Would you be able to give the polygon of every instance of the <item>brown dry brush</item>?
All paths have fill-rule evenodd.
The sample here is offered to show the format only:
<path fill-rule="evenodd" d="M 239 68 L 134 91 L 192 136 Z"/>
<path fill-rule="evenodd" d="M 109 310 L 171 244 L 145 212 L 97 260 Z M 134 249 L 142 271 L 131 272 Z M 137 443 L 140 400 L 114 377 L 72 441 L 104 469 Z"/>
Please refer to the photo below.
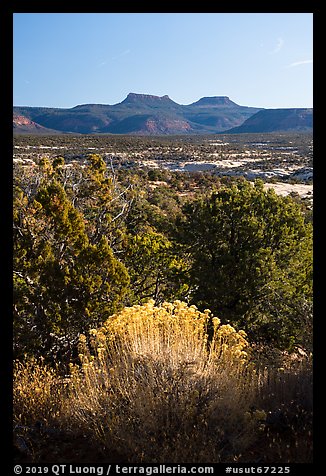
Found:
<path fill-rule="evenodd" d="M 313 381 L 312 356 L 302 353 L 294 353 L 290 355 L 283 355 L 283 362 L 281 367 L 268 366 L 264 365 L 259 369 L 259 382 L 256 394 L 256 405 L 265 409 L 266 415 L 264 422 L 264 437 L 263 441 L 266 447 L 266 454 L 265 461 L 271 463 L 278 461 L 288 463 L 294 462 L 305 463 L 313 461 Z"/>
<path fill-rule="evenodd" d="M 207 325 L 210 317 L 208 312 L 202 314 L 193 306 L 178 302 L 157 307 L 151 302 L 146 305 L 132 307 L 113 317 L 99 330 L 92 330 L 92 348 L 86 344 L 86 337 L 82 335 L 80 344 L 82 369 L 75 369 L 75 404 L 71 404 L 72 416 L 81 424 L 91 424 L 93 433 L 108 447 L 114 447 L 131 461 L 145 462 L 184 461 L 195 462 L 227 459 L 238 453 L 240 448 L 250 442 L 255 431 L 243 433 L 244 422 L 248 417 L 245 412 L 250 394 L 250 386 L 245 384 L 251 377 L 248 363 L 248 356 L 244 349 L 248 346 L 244 333 L 238 333 L 230 326 L 220 326 L 218 319 L 214 319 L 215 329 L 212 344 L 208 345 Z"/>
<path fill-rule="evenodd" d="M 310 431 L 310 402 L 303 402 L 310 389 L 309 372 L 273 371 L 266 366 L 261 369 L 252 362 L 251 350 L 244 331 L 237 331 L 229 325 L 223 325 L 207 311 L 200 313 L 196 307 L 177 301 L 156 306 L 153 302 L 125 309 L 112 317 L 99 329 L 91 329 L 89 338 L 81 334 L 79 348 L 81 365 L 70 364 L 70 379 L 57 379 L 53 370 L 40 366 L 20 365 L 17 370 L 14 390 L 17 421 L 30 426 L 36 420 L 47 426 L 56 426 L 72 435 L 83 434 L 89 441 L 103 449 L 103 456 L 120 455 L 121 461 L 137 463 L 191 462 L 196 463 L 262 461 L 295 462 L 300 459 L 310 459 L 310 451 L 302 451 L 303 436 Z M 291 429 L 291 436 L 282 433 L 277 417 L 279 408 L 287 419 L 285 425 Z M 36 397 L 41 401 L 37 411 L 29 406 Z M 214 327 L 213 338 L 208 337 L 208 327 L 211 323 Z"/>

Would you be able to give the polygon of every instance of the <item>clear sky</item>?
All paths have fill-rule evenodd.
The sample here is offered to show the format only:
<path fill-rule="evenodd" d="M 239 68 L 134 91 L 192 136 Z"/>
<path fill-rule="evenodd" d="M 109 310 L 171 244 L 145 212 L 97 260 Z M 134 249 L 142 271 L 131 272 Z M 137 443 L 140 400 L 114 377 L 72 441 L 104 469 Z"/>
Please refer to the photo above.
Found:
<path fill-rule="evenodd" d="M 131 92 L 162 96 L 166 94 L 178 104 L 189 104 L 205 96 L 227 96 L 240 105 L 270 108 L 313 107 L 313 13 L 14 13 L 14 67 L 14 106 L 29 106 L 68 107 L 90 103 L 113 104 L 119 103 Z"/>

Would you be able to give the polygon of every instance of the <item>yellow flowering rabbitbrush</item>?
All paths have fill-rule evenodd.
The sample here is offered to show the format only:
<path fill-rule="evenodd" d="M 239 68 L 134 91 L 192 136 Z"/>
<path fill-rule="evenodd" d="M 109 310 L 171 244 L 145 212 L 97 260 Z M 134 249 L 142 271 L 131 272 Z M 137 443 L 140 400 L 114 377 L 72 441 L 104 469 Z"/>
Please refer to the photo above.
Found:
<path fill-rule="evenodd" d="M 126 308 L 111 317 L 98 329 L 90 329 L 88 338 L 80 335 L 79 346 L 81 364 L 80 371 L 72 377 L 74 390 L 70 401 L 72 414 L 76 420 L 88 424 L 105 445 L 114 445 L 119 451 L 134 455 L 135 460 L 159 461 L 187 459 L 208 460 L 213 454 L 216 462 L 222 457 L 219 440 L 223 441 L 225 431 L 239 448 L 250 443 L 253 436 L 252 425 L 256 424 L 253 419 L 244 438 L 242 421 L 246 421 L 245 415 L 251 398 L 252 386 L 248 384 L 254 376 L 248 350 L 249 345 L 244 332 L 235 330 L 231 325 L 224 325 L 207 310 L 200 312 L 197 308 L 180 301 L 166 302 L 157 306 L 152 300 L 144 304 Z"/>

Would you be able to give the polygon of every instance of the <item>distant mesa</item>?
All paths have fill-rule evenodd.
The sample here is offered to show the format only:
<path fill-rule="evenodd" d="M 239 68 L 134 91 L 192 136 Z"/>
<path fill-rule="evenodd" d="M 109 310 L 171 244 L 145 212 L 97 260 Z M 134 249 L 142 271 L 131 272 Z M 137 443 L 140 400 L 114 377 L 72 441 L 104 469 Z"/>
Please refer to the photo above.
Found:
<path fill-rule="evenodd" d="M 103 104 L 81 104 L 72 108 L 27 107 L 21 106 L 14 106 L 13 130 L 14 134 L 66 133 L 81 134 L 115 134 L 148 135 L 207 134 L 251 132 L 270 132 L 280 130 L 312 130 L 312 110 L 298 109 L 286 109 L 272 110 L 238 105 L 227 96 L 203 97 L 190 105 L 182 105 L 175 102 L 167 95 L 160 96 L 130 92 L 122 102 L 113 105 Z"/>
<path fill-rule="evenodd" d="M 161 96 L 145 94 L 135 93 L 129 93 L 123 102 L 136 102 L 140 101 L 151 102 L 164 101 L 166 100 L 171 101 L 171 100 L 168 95 Z"/>
<path fill-rule="evenodd" d="M 236 103 L 230 100 L 229 97 L 225 96 L 217 96 L 213 97 L 204 97 L 195 102 L 190 105 L 195 106 L 200 106 L 205 107 L 209 106 L 214 107 L 219 106 L 223 106 L 240 107 Z"/>
<path fill-rule="evenodd" d="M 26 117 L 21 115 L 17 115 L 13 114 L 13 124 L 16 126 L 20 126 L 24 125 L 24 126 L 33 124 L 33 121 L 31 121 L 27 118 Z"/>
<path fill-rule="evenodd" d="M 172 100 L 170 98 L 168 95 L 160 96 L 144 94 L 134 93 L 129 93 L 127 96 L 119 105 L 130 105 L 142 107 L 148 106 L 149 107 L 159 107 L 174 106 L 179 107 L 179 105 Z"/>
<path fill-rule="evenodd" d="M 48 134 L 57 133 L 57 131 L 49 129 L 31 120 L 23 115 L 15 114 L 14 112 L 13 117 L 13 129 L 14 133 L 22 133 L 20 134 L 26 133 L 33 134 L 31 133 L 38 134 Z"/>
<path fill-rule="evenodd" d="M 258 112 L 249 118 L 241 125 L 225 132 L 230 133 L 264 133 L 282 131 L 286 132 L 289 131 L 297 131 L 299 132 L 312 131 L 313 127 L 313 108 L 285 108 L 283 109 L 266 109 Z"/>

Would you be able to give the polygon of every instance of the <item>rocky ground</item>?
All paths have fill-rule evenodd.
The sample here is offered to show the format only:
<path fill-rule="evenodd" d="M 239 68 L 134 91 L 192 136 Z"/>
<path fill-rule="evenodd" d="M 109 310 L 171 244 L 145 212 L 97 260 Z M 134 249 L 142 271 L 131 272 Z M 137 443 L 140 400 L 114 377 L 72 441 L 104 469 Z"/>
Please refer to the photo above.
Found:
<path fill-rule="evenodd" d="M 178 172 L 210 172 L 220 176 L 243 176 L 250 180 L 262 178 L 268 188 L 273 187 L 278 194 L 285 195 L 295 192 L 303 198 L 313 199 L 313 149 L 312 136 L 308 134 L 277 135 L 239 134 L 235 135 L 187 137 L 179 136 L 167 138 L 158 137 L 154 139 L 125 136 L 43 136 L 39 137 L 15 136 L 13 155 L 14 163 L 30 166 L 42 157 L 64 157 L 66 165 L 76 162 L 83 162 L 90 153 L 98 153 L 110 160 L 115 167 L 160 168 Z"/>

